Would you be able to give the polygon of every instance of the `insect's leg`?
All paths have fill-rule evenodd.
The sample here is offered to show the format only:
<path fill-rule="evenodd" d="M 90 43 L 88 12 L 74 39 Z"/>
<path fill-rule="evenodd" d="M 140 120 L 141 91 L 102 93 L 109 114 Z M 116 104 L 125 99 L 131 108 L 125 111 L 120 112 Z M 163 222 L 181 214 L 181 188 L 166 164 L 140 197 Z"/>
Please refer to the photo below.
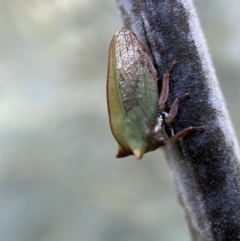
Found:
<path fill-rule="evenodd" d="M 166 116 L 165 123 L 168 125 L 170 125 L 175 117 L 178 111 L 179 104 L 181 100 L 185 98 L 189 98 L 190 97 L 190 93 L 186 93 L 186 94 L 179 98 L 175 99 L 174 103 L 172 105 L 167 117 Z"/>
<path fill-rule="evenodd" d="M 160 112 L 164 110 L 165 106 L 165 103 L 168 97 L 169 89 L 169 75 L 170 71 L 174 68 L 177 63 L 178 62 L 174 60 L 167 72 L 164 74 L 163 79 L 161 93 L 159 99 L 159 110 Z"/>
<path fill-rule="evenodd" d="M 188 127 L 175 135 L 173 135 L 172 134 L 171 139 L 175 139 L 175 140 L 183 137 L 187 135 L 193 131 L 196 130 L 205 131 L 205 126 L 194 127 L 190 126 L 191 127 Z"/>

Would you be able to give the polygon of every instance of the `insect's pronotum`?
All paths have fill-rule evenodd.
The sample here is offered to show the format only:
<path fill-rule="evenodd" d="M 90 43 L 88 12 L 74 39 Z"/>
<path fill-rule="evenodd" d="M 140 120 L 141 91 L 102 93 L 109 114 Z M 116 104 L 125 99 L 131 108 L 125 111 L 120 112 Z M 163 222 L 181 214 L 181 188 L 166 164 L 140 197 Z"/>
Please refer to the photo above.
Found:
<path fill-rule="evenodd" d="M 195 127 L 189 127 L 178 133 L 174 134 L 173 130 L 170 125 L 177 113 L 179 104 L 181 99 L 189 96 L 189 92 L 180 98 L 175 100 L 169 112 L 164 111 L 166 101 L 168 97 L 169 87 L 169 73 L 176 64 L 175 60 L 169 69 L 164 75 L 160 97 L 158 97 L 158 92 L 156 76 L 156 72 L 149 57 L 144 45 L 140 42 L 135 34 L 126 28 L 121 28 L 112 39 L 109 50 L 108 74 L 107 81 L 107 96 L 109 120 L 112 133 L 118 143 L 118 149 L 115 157 L 125 157 L 129 155 L 134 155 L 139 159 L 147 152 L 155 150 L 161 146 L 165 145 L 167 136 L 173 139 L 178 139 L 184 137 L 195 129 L 200 130 L 204 130 L 205 126 Z"/>

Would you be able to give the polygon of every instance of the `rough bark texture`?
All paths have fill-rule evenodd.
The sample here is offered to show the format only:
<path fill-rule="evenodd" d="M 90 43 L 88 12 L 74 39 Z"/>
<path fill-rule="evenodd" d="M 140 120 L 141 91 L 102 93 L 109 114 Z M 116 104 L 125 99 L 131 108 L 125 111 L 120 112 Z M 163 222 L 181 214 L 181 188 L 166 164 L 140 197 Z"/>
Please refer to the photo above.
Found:
<path fill-rule="evenodd" d="M 235 241 L 240 240 L 240 189 L 239 152 L 237 143 L 219 87 L 193 5 L 191 0 L 118 0 L 118 4 L 121 11 L 125 26 L 132 30 L 144 44 L 150 54 L 158 74 L 159 89 L 161 89 L 161 81 L 163 74 L 174 59 L 179 62 L 171 74 L 170 87 L 170 92 L 166 107 L 167 112 L 175 98 L 179 97 L 188 92 L 191 92 L 191 99 L 181 102 L 177 117 L 172 125 L 176 133 L 189 126 L 206 125 L 206 132 L 195 132 L 178 141 L 169 141 L 165 149 L 166 155 L 174 177 L 180 201 L 185 210 L 193 240 L 210 241 Z"/>

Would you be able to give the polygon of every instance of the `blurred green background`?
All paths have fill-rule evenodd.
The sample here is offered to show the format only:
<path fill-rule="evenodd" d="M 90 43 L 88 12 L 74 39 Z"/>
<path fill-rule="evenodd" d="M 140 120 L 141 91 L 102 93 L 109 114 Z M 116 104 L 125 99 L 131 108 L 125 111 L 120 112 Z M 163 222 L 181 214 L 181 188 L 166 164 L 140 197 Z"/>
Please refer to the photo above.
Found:
<path fill-rule="evenodd" d="M 115 1 L 83 0 L 0 0 L 0 142 L 1 146 L 0 159 L 0 241 L 9 241 L 140 241 L 151 240 L 186 241 L 190 240 L 184 218 L 184 214 L 178 202 L 170 172 L 161 150 L 148 154 L 139 162 L 135 158 L 115 159 L 116 144 L 110 132 L 108 122 L 105 91 L 108 47 L 112 36 L 123 25 Z M 229 1 L 221 0 L 196 0 L 195 2 L 200 19 L 235 129 L 240 136 L 239 114 L 240 67 L 240 33 L 238 24 L 240 20 L 240 2 L 236 0 Z"/>

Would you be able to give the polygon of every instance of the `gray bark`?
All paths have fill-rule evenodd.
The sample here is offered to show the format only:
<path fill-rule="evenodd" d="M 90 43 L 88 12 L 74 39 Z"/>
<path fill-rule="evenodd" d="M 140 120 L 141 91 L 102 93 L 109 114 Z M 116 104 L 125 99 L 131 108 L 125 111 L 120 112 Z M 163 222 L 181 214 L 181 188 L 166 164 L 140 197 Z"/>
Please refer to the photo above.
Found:
<path fill-rule="evenodd" d="M 144 44 L 152 59 L 158 74 L 158 83 L 161 90 L 162 75 L 168 68 L 174 59 L 179 62 L 171 74 L 170 85 L 170 92 L 166 107 L 167 112 L 175 98 L 182 96 L 187 92 L 191 92 L 191 99 L 181 102 L 177 117 L 172 125 L 173 129 L 178 132 L 189 126 L 206 126 L 206 132 L 195 132 L 177 141 L 169 141 L 164 149 L 173 174 L 180 202 L 184 208 L 193 240 L 210 241 L 235 241 L 240 240 L 240 192 L 239 153 L 237 141 L 232 127 L 206 45 L 193 4 L 191 0 L 148 0 L 144 1 L 126 0 L 117 0 L 125 26 L 132 30 Z"/>

